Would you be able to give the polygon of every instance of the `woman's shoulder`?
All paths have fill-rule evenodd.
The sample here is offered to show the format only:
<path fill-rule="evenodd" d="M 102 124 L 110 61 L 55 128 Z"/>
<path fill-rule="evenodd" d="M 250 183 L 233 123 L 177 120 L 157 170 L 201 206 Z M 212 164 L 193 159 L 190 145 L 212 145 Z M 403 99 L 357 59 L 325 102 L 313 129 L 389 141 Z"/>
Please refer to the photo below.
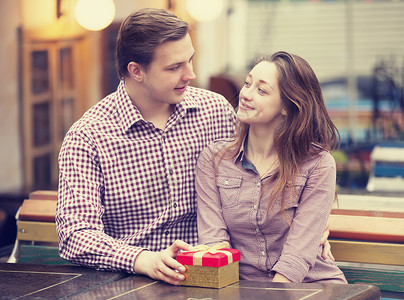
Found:
<path fill-rule="evenodd" d="M 313 143 L 314 154 L 304 163 L 305 167 L 311 169 L 311 168 L 315 168 L 319 166 L 326 167 L 331 167 L 335 168 L 335 160 L 333 156 L 330 151 L 318 145 L 314 144 Z"/>
<path fill-rule="evenodd" d="M 216 140 L 214 142 L 209 145 L 214 149 L 220 150 L 224 148 L 229 145 L 235 141 L 235 138 L 224 138 Z"/>
<path fill-rule="evenodd" d="M 218 139 L 211 143 L 202 151 L 201 156 L 213 156 L 215 155 L 235 141 L 235 139 L 233 138 L 225 138 L 221 139 Z"/>

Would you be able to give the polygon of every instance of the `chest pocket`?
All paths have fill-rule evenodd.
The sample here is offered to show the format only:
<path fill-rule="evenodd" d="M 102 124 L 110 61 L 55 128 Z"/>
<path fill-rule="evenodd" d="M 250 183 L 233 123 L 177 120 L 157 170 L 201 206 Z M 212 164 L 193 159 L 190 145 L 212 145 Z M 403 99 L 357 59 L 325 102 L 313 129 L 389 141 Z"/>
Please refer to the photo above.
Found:
<path fill-rule="evenodd" d="M 218 176 L 217 180 L 217 184 L 219 191 L 220 196 L 222 205 L 223 208 L 227 208 L 236 206 L 239 202 L 240 198 L 240 189 L 242 181 L 241 177 L 237 178 L 225 176 Z"/>
<path fill-rule="evenodd" d="M 296 209 L 300 202 L 300 198 L 303 190 L 304 189 L 307 178 L 303 176 L 299 175 L 296 178 L 295 183 L 289 182 L 286 184 L 285 191 L 284 207 L 286 215 L 287 215 L 291 218 L 293 218 Z"/>
<path fill-rule="evenodd" d="M 289 226 L 293 219 L 297 208 L 300 202 L 300 198 L 306 182 L 306 177 L 299 175 L 296 178 L 295 184 L 292 182 L 288 182 L 285 187 L 284 201 L 282 207 L 281 201 L 281 197 L 277 198 L 276 202 L 273 208 L 268 211 L 268 216 L 262 215 L 263 223 L 262 228 L 264 228 L 263 233 L 269 235 L 273 234 L 280 235 L 287 235 L 290 227 Z M 279 224 L 275 226 L 274 224 Z"/>

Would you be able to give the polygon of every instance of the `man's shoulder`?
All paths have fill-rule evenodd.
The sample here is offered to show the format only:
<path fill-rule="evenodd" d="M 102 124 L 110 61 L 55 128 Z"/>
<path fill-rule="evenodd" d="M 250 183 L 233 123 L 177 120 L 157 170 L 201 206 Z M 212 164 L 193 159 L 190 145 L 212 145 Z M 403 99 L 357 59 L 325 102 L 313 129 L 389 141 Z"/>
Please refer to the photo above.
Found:
<path fill-rule="evenodd" d="M 228 104 L 228 102 L 223 95 L 217 93 L 206 89 L 195 87 L 189 86 L 187 89 L 187 97 L 196 101 L 200 102 L 200 100 L 205 100 L 202 102 L 211 102 L 224 103 Z"/>
<path fill-rule="evenodd" d="M 70 130 L 80 130 L 78 131 L 89 129 L 93 127 L 99 127 L 103 123 L 107 122 L 111 119 L 111 115 L 115 114 L 116 110 L 115 104 L 113 98 L 113 94 L 111 94 L 101 100 L 88 109 L 73 125 Z"/>
<path fill-rule="evenodd" d="M 230 118 L 234 123 L 234 118 L 235 114 L 234 109 L 231 104 L 227 101 L 225 97 L 215 92 L 210 91 L 205 89 L 193 87 L 189 87 L 187 90 L 187 94 L 185 98 L 186 104 L 189 107 L 197 108 L 202 115 L 209 116 L 217 118 L 221 118 L 225 117 L 226 119 Z"/>

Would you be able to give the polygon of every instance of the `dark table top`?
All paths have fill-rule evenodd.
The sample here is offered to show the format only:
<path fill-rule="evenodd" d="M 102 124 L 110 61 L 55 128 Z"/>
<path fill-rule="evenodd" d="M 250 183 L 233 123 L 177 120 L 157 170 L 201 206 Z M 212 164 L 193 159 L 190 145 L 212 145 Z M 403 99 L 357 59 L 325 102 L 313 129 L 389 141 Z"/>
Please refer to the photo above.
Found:
<path fill-rule="evenodd" d="M 270 283 L 249 281 L 242 281 L 220 289 L 201 288 L 181 286 L 174 286 L 142 276 L 123 273 L 104 272 L 75 266 L 15 264 L 0 263 L 0 299 L 58 299 L 62 298 L 73 299 L 136 299 L 142 300 L 167 299 L 206 299 L 234 300 L 245 299 L 314 299 L 380 299 L 380 290 L 373 285 L 359 284 L 350 285 L 346 284 L 335 285 Z"/>

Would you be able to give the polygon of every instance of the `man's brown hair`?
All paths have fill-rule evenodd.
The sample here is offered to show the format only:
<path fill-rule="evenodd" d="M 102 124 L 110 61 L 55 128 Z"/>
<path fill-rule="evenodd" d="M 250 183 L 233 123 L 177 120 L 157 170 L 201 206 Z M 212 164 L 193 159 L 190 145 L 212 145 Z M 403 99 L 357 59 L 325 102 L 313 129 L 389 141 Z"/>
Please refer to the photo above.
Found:
<path fill-rule="evenodd" d="M 173 14 L 163 9 L 146 8 L 137 11 L 128 16 L 122 23 L 118 34 L 116 46 L 116 60 L 117 72 L 120 79 L 128 75 L 127 67 L 130 62 L 136 62 L 147 68 L 153 59 L 155 48 L 165 42 L 178 40 L 183 38 L 188 32 L 188 24 Z"/>

